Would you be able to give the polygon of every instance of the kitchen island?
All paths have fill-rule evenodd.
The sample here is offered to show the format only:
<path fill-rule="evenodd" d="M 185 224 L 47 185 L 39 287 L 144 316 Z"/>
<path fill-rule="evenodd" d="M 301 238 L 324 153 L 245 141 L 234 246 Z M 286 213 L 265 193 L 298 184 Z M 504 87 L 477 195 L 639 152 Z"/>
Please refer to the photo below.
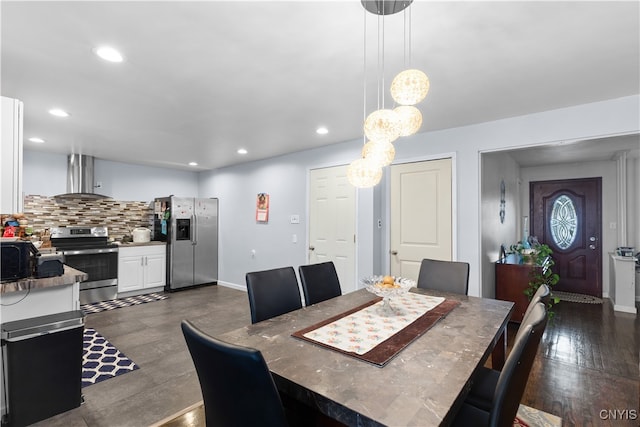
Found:
<path fill-rule="evenodd" d="M 80 405 L 81 400 L 80 387 L 82 344 L 82 323 L 72 330 L 64 330 L 55 334 L 43 333 L 25 338 L 18 338 L 19 342 L 7 343 L 5 339 L 5 329 L 15 321 L 33 322 L 79 314 L 81 317 L 79 297 L 79 283 L 88 279 L 86 273 L 65 265 L 63 275 L 45 278 L 28 278 L 0 284 L 0 321 L 3 330 L 2 367 L 0 374 L 0 406 L 3 417 L 9 412 L 17 425 L 30 424 Z M 52 371 L 73 372 L 73 376 L 62 382 L 58 381 Z M 6 405 L 7 383 L 9 392 L 9 409 Z M 54 343 L 65 342 L 61 346 Z M 31 401 L 24 396 L 30 396 Z M 26 354 L 33 355 L 25 358 Z"/>
<path fill-rule="evenodd" d="M 0 322 L 4 323 L 19 320 L 71 311 L 80 309 L 79 296 L 79 283 L 88 279 L 88 274 L 65 265 L 63 275 L 49 278 L 28 278 L 0 284 Z"/>

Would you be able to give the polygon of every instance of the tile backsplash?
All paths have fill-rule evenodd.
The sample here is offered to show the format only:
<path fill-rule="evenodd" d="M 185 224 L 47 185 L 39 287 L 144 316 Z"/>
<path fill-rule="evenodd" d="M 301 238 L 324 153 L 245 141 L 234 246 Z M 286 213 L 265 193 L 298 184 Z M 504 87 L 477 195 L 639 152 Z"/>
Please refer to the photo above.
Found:
<path fill-rule="evenodd" d="M 146 202 L 136 201 L 120 201 L 108 198 L 104 199 L 92 199 L 77 197 L 58 198 L 35 195 L 26 195 L 24 199 L 24 213 L 34 232 L 41 232 L 45 229 L 58 226 L 91 226 L 104 225 L 108 227 L 110 237 L 120 240 L 126 235 L 131 235 L 131 230 L 137 227 L 147 227 L 152 229 L 153 223 L 153 201 Z"/>

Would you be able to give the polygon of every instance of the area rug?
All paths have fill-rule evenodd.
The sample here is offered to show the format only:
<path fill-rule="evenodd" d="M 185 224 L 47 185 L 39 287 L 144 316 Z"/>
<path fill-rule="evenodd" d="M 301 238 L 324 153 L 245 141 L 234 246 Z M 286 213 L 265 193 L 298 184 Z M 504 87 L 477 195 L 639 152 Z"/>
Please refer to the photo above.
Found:
<path fill-rule="evenodd" d="M 561 301 L 581 303 L 596 304 L 603 304 L 603 299 L 588 295 L 582 294 L 565 292 L 561 291 L 552 291 L 552 297 L 557 297 Z"/>
<path fill-rule="evenodd" d="M 532 408 L 521 404 L 519 407 L 516 418 L 513 425 L 515 427 L 562 427 L 562 419 L 556 416 L 537 409 Z"/>
<path fill-rule="evenodd" d="M 83 341 L 83 357 L 82 380 L 82 388 L 129 372 L 140 368 L 133 361 L 128 358 L 93 328 L 86 328 L 84 332 Z"/>
<path fill-rule="evenodd" d="M 169 298 L 168 294 L 160 293 L 149 293 L 151 294 L 140 295 L 94 303 L 81 305 L 81 309 L 84 315 L 125 307 L 163 300 Z"/>

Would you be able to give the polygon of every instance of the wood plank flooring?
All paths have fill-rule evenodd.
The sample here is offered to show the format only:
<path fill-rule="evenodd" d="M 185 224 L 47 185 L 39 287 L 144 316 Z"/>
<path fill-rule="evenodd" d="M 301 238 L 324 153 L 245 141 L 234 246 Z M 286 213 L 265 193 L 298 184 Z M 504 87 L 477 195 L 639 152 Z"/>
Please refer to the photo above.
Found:
<path fill-rule="evenodd" d="M 189 319 L 208 333 L 215 335 L 250 324 L 247 293 L 220 286 L 207 286 L 174 293 L 166 300 L 88 315 L 85 326 L 94 328 L 140 366 L 139 370 L 84 388 L 85 403 L 80 407 L 39 423 L 35 426 L 109 427 L 150 426 L 202 400 L 197 377 L 179 327 L 181 319 Z M 638 357 L 640 322 L 634 315 L 613 312 L 611 304 L 606 300 L 604 305 L 593 305 L 561 302 L 555 309 L 555 319 L 547 328 L 522 403 L 562 417 L 566 426 L 638 426 L 640 418 L 628 419 L 640 405 L 639 361 Z M 197 420 L 175 426 L 202 426 L 201 417 Z M 618 419 L 612 421 L 609 411 L 617 411 Z M 514 324 L 509 334 L 514 335 L 517 328 Z M 601 414 L 606 414 L 609 419 L 602 419 Z"/>
<path fill-rule="evenodd" d="M 548 325 L 529 379 L 522 403 L 535 408 L 560 416 L 565 427 L 614 426 L 640 426 L 640 381 L 639 372 L 640 318 L 634 315 L 613 311 L 611 302 L 605 298 L 605 304 L 581 304 L 562 301 L 554 307 L 555 316 Z"/>

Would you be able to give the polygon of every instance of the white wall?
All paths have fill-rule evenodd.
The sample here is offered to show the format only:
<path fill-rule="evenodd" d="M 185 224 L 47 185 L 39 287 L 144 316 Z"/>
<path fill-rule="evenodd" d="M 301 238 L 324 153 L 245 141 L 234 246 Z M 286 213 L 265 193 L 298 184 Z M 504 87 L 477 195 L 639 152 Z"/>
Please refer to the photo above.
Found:
<path fill-rule="evenodd" d="M 635 183 L 635 188 L 633 189 L 635 200 L 634 206 L 635 212 L 635 233 L 631 235 L 632 237 L 629 243 L 635 247 L 636 253 L 640 253 L 640 157 L 633 162 L 633 173 L 630 178 L 631 182 Z M 636 300 L 640 302 L 640 275 L 636 273 Z"/>
<path fill-rule="evenodd" d="M 291 213 L 306 212 L 307 197 L 306 192 L 307 172 L 309 168 L 345 164 L 358 157 L 362 140 L 352 141 L 263 161 L 201 173 L 200 195 L 220 197 L 221 237 L 220 241 L 221 263 L 220 279 L 244 287 L 244 274 L 256 268 L 295 265 L 306 261 L 306 243 L 294 245 L 290 241 L 293 226 L 282 225 Z M 453 257 L 471 262 L 469 294 L 481 295 L 482 268 L 483 256 L 480 241 L 481 230 L 480 183 L 480 152 L 501 149 L 540 145 L 563 140 L 576 140 L 640 132 L 639 95 L 464 127 L 423 133 L 396 142 L 396 163 L 455 152 L 455 172 L 457 185 L 455 227 L 457 252 Z M 374 190 L 358 190 L 358 277 L 368 274 L 379 266 L 382 248 L 374 247 L 374 216 L 379 210 L 373 196 Z M 258 191 L 277 192 L 273 204 L 285 203 L 284 209 L 272 217 L 275 225 L 258 228 L 253 222 L 255 196 Z M 263 241 L 270 242 L 275 249 L 263 258 L 259 254 L 254 261 L 249 258 L 250 249 Z M 381 232 L 384 240 L 388 238 L 388 228 L 385 220 Z M 280 201 L 280 194 L 285 194 L 289 202 Z M 301 217 L 300 229 L 308 227 Z M 245 227 L 260 233 L 240 231 Z M 284 186 L 276 191 L 276 185 Z"/>
<path fill-rule="evenodd" d="M 352 141 L 257 162 L 205 172 L 199 174 L 96 160 L 96 180 L 102 180 L 104 193 L 120 200 L 150 200 L 155 196 L 197 194 L 203 197 L 218 197 L 220 201 L 220 282 L 245 288 L 244 275 L 249 271 L 305 263 L 307 258 L 307 175 L 310 168 L 347 164 L 359 156 L 362 140 Z M 640 95 L 616 99 L 463 127 L 422 133 L 396 142 L 396 163 L 455 153 L 456 210 L 454 216 L 456 258 L 471 263 L 469 293 L 476 296 L 482 293 L 482 273 L 485 259 L 480 240 L 483 213 L 480 204 L 481 180 L 480 153 L 504 149 L 548 144 L 552 142 L 578 140 L 640 132 Z M 380 211 L 380 200 L 384 200 L 386 188 L 359 190 L 357 194 L 357 276 L 362 277 L 376 271 L 388 270 L 388 255 L 382 254 L 388 238 L 387 220 L 380 231 L 374 227 L 374 218 Z M 25 155 L 25 180 L 24 191 L 28 194 L 54 195 L 65 191 L 66 156 L 27 151 Z M 271 194 L 270 222 L 266 224 L 255 224 L 255 198 L 258 191 Z M 300 224 L 294 226 L 288 222 L 290 214 L 300 214 Z M 298 234 L 298 244 L 291 243 L 293 233 Z M 251 259 L 251 249 L 256 249 L 256 257 Z"/>
<path fill-rule="evenodd" d="M 170 195 L 183 196 L 198 196 L 198 176 L 196 172 L 191 172 L 114 162 L 96 158 L 94 162 L 94 184 L 101 182 L 103 188 L 96 189 L 96 193 L 102 194 L 123 201 L 151 201 L 156 197 L 162 197 Z M 25 150 L 24 155 L 24 168 L 23 189 L 24 193 L 30 195 L 53 196 L 66 192 L 67 163 L 67 155 Z"/>
<path fill-rule="evenodd" d="M 520 196 L 520 181 L 519 176 L 520 168 L 512 157 L 508 153 L 500 152 L 496 153 L 486 153 L 481 155 L 482 169 L 481 232 L 481 260 L 483 264 L 482 275 L 482 295 L 488 297 L 495 297 L 495 263 L 499 256 L 499 251 L 501 244 L 508 248 L 522 238 L 521 221 Z M 505 214 L 504 223 L 500 222 L 499 212 L 500 208 L 500 189 L 501 181 L 505 182 Z"/>
<path fill-rule="evenodd" d="M 204 197 L 217 197 L 219 201 L 219 220 L 221 225 L 219 233 L 219 282 L 241 289 L 245 289 L 245 276 L 246 272 L 288 266 L 292 266 L 297 270 L 298 266 L 308 262 L 308 217 L 307 178 L 310 167 L 323 167 L 346 164 L 359 155 L 359 144 L 341 144 L 292 154 L 262 161 L 201 173 L 200 180 L 200 195 Z M 374 266 L 373 224 L 373 189 L 357 192 L 358 208 L 356 213 L 358 217 L 357 230 L 358 240 L 356 247 L 358 261 L 357 270 L 358 277 L 372 274 Z M 270 194 L 269 223 L 257 223 L 255 219 L 256 197 L 261 191 Z M 300 224 L 290 224 L 290 217 L 293 213 L 300 216 Z M 297 238 L 297 243 L 292 242 L 294 233 Z"/>

